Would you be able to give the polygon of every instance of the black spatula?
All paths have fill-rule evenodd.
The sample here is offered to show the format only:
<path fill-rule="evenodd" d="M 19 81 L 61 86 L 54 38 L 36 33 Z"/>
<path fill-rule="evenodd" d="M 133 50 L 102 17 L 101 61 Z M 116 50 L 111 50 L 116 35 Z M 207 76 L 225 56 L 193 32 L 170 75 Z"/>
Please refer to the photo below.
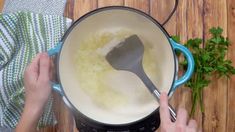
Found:
<path fill-rule="evenodd" d="M 115 47 L 110 51 L 108 53 L 106 56 L 106 60 L 108 61 L 110 65 L 117 70 L 122 70 L 129 71 L 136 74 L 142 81 L 146 86 L 148 89 L 154 96 L 157 100 L 158 102 L 160 98 L 160 93 L 153 83 L 148 77 L 144 71 L 142 64 L 143 55 L 144 51 L 144 47 L 141 41 L 137 35 L 132 35 L 121 42 Z M 176 119 L 176 114 L 173 108 L 169 104 L 169 108 L 172 119 L 172 121 L 175 121 Z"/>

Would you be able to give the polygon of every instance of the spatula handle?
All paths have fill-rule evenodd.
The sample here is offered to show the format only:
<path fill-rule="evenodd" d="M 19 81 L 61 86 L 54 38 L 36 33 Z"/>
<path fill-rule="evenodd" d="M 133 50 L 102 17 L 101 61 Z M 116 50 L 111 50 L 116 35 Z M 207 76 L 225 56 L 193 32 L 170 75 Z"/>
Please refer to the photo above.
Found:
<path fill-rule="evenodd" d="M 137 63 L 140 63 L 132 67 L 131 71 L 137 75 L 142 81 L 151 93 L 154 95 L 155 99 L 157 99 L 158 103 L 160 99 L 160 91 L 158 89 L 153 83 L 150 79 L 146 74 L 144 71 L 143 66 L 142 68 L 142 63 L 141 61 Z M 169 103 L 168 107 L 170 112 L 171 118 L 171 119 L 173 122 L 176 121 L 176 113 L 172 106 Z"/>

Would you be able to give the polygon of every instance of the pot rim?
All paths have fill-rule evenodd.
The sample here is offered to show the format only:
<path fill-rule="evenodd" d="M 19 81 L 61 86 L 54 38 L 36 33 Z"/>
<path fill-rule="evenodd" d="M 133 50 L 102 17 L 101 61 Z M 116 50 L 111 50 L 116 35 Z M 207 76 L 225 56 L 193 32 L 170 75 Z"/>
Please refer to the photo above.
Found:
<path fill-rule="evenodd" d="M 172 45 L 170 41 L 170 36 L 164 28 L 158 21 L 148 14 L 142 11 L 131 7 L 121 6 L 108 6 L 104 7 L 98 8 L 87 13 L 82 16 L 74 22 L 73 23 L 67 30 L 61 40 L 61 48 L 59 52 L 57 56 L 56 62 L 57 64 L 56 66 L 57 76 L 59 83 L 61 86 L 61 90 L 62 94 L 65 98 L 68 104 L 66 104 L 73 113 L 74 114 L 79 115 L 80 119 L 87 119 L 86 122 L 88 122 L 92 124 L 95 124 L 107 127 L 108 126 L 120 127 L 124 127 L 130 125 L 141 122 L 149 118 L 154 114 L 159 111 L 157 107 L 152 113 L 141 119 L 131 122 L 123 124 L 110 124 L 101 122 L 88 117 L 82 113 L 71 103 L 64 90 L 60 79 L 59 68 L 60 67 L 58 63 L 59 63 L 61 53 L 61 49 L 62 49 L 65 41 L 74 27 L 76 27 L 82 21 L 88 17 L 100 12 L 110 10 L 116 9 L 121 10 L 126 10 L 137 13 L 143 16 L 147 19 L 148 19 L 152 22 L 163 32 L 167 39 L 169 43 L 173 53 L 174 63 L 174 73 L 172 81 L 171 88 L 169 89 L 168 96 L 172 97 L 171 96 L 171 91 L 172 91 L 176 76 L 177 69 L 176 66 L 176 61 L 175 52 Z"/>

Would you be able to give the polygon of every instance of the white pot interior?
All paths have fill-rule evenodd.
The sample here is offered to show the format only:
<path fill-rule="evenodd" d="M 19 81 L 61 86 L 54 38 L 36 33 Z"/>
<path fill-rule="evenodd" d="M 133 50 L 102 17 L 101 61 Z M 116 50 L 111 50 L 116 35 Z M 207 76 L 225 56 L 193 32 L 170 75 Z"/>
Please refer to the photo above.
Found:
<path fill-rule="evenodd" d="M 98 78 L 99 81 L 95 80 L 96 71 L 93 73 L 89 70 L 94 68 L 97 65 L 95 61 L 91 61 L 89 65 L 83 70 L 79 71 L 78 67 L 79 64 L 83 65 L 86 62 L 78 59 L 77 55 L 79 50 L 84 51 L 80 48 L 85 44 L 84 41 L 94 34 L 105 32 L 114 32 L 123 29 L 130 33 L 137 34 L 141 39 L 146 47 L 153 52 L 146 58 L 148 50 L 145 51 L 143 64 L 147 74 L 157 87 L 162 91 L 169 92 L 174 78 L 175 67 L 173 51 L 167 38 L 158 26 L 144 16 L 138 13 L 132 11 L 120 9 L 112 9 L 110 10 L 104 10 L 89 16 L 82 20 L 79 24 L 74 27 L 66 39 L 62 48 L 59 61 L 59 74 L 62 86 L 67 97 L 74 106 L 82 113 L 88 117 L 99 122 L 110 124 L 124 124 L 133 122 L 143 118 L 152 113 L 159 106 L 156 100 L 155 100 L 141 81 L 136 75 L 125 71 L 117 71 L 112 68 L 111 74 L 105 74 L 102 78 Z M 100 81 L 108 87 L 102 85 L 101 90 L 97 88 L 92 88 Z M 150 65 L 154 65 L 156 70 L 153 71 L 146 69 Z M 89 60 L 93 54 L 87 54 L 84 58 Z M 87 78 L 81 79 L 80 73 L 82 75 L 86 75 Z M 87 83 L 91 83 L 90 87 L 84 87 Z M 144 61 L 151 57 L 150 61 Z"/>

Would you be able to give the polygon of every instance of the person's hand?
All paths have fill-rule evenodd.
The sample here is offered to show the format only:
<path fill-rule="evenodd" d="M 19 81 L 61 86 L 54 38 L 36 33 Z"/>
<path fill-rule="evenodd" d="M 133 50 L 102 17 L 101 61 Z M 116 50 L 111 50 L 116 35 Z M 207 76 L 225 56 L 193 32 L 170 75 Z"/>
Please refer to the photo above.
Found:
<path fill-rule="evenodd" d="M 162 93 L 160 99 L 160 120 L 161 118 L 160 131 L 163 132 L 196 132 L 197 130 L 197 125 L 196 121 L 191 119 L 187 124 L 187 121 L 188 115 L 186 110 L 182 108 L 179 109 L 177 113 L 177 118 L 176 122 L 172 122 L 170 116 L 170 114 L 168 108 L 168 98 L 166 93 Z"/>
<path fill-rule="evenodd" d="M 25 97 L 25 104 L 22 116 L 16 128 L 16 132 L 22 132 L 20 131 L 29 132 L 36 131 L 37 124 L 43 112 L 44 107 L 48 100 L 50 96 L 51 92 L 50 80 L 51 66 L 51 62 L 49 56 L 45 53 L 41 53 L 37 55 L 27 67 L 24 74 Z"/>
<path fill-rule="evenodd" d="M 25 94 L 26 92 L 25 99 L 25 106 L 28 106 L 39 109 L 42 109 L 43 107 L 47 102 L 51 92 L 50 79 L 50 60 L 49 56 L 45 53 L 40 53 L 32 60 L 31 64 L 28 65 L 25 71 L 24 78 Z"/>

